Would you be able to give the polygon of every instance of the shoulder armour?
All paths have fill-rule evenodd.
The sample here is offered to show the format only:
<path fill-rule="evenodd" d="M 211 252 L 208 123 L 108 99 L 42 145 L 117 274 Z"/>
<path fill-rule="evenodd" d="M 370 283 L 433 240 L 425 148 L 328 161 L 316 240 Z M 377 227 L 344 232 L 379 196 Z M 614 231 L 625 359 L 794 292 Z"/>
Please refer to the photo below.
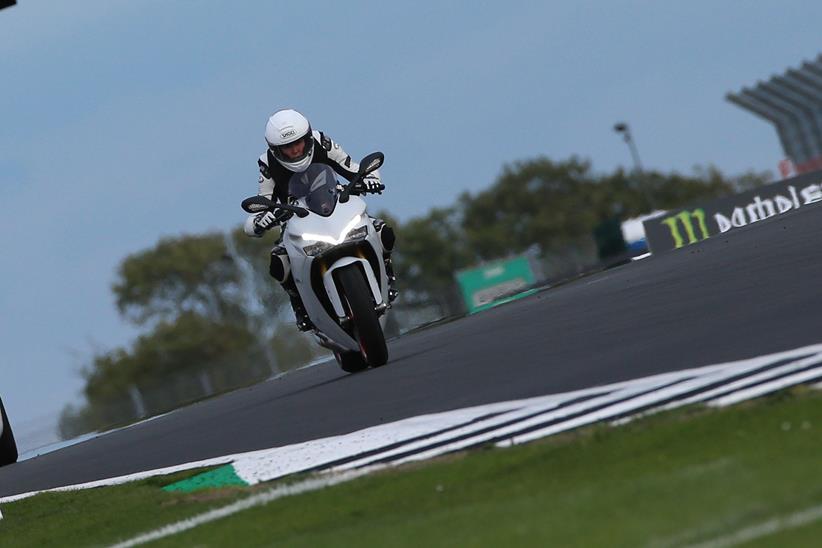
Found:
<path fill-rule="evenodd" d="M 260 159 L 259 158 L 258 163 L 259 169 L 262 177 L 266 179 L 270 179 L 271 177 L 269 167 Z"/>
<path fill-rule="evenodd" d="M 330 151 L 332 148 L 332 140 L 328 137 L 322 132 L 320 132 L 320 141 L 322 146 L 326 151 Z"/>

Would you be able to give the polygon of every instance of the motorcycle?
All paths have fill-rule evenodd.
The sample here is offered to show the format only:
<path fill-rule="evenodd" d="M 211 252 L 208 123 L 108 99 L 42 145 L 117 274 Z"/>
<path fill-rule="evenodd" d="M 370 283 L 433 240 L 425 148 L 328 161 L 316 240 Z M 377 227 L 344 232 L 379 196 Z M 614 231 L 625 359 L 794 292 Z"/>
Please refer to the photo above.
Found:
<path fill-rule="evenodd" d="M 366 203 L 359 195 L 359 184 L 365 176 L 379 168 L 385 159 L 383 153 L 375 152 L 365 157 L 354 180 L 346 185 L 339 184 L 331 167 L 321 164 L 313 164 L 304 172 L 294 174 L 289 182 L 290 204 L 276 203 L 263 196 L 253 196 L 241 202 L 244 211 L 254 214 L 266 211 L 287 210 L 295 214 L 283 225 L 282 244 L 286 249 L 290 265 L 282 265 L 284 269 L 289 268 L 308 315 L 314 327 L 313 333 L 319 344 L 331 350 L 340 366 L 346 372 L 356 372 L 387 364 L 388 352 L 383 331 L 387 312 L 390 308 L 389 281 L 384 260 L 386 245 L 366 210 Z"/>

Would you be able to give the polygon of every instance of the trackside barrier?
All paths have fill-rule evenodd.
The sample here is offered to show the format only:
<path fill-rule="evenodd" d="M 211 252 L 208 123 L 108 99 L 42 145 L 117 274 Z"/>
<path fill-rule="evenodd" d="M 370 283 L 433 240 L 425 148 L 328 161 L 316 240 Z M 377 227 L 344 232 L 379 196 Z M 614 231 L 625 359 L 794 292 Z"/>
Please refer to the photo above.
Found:
<path fill-rule="evenodd" d="M 683 247 L 732 230 L 772 217 L 794 211 L 814 203 L 822 201 L 822 171 L 816 171 L 780 181 L 738 194 L 718 199 L 708 203 L 671 211 L 665 215 L 644 221 L 643 225 L 650 250 L 654 253 Z"/>

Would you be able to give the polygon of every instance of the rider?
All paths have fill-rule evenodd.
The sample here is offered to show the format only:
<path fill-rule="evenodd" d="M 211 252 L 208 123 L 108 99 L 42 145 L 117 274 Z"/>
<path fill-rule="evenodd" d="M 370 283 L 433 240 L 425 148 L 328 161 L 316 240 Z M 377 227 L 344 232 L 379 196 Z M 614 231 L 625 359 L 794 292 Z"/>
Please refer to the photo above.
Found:
<path fill-rule="evenodd" d="M 311 164 L 326 164 L 348 181 L 352 181 L 358 174 L 359 166 L 341 147 L 322 132 L 312 129 L 306 117 L 293 109 L 283 109 L 274 113 L 267 122 L 265 133 L 268 149 L 258 160 L 260 173 L 258 194 L 280 203 L 289 203 L 288 185 L 292 174 L 305 171 Z M 298 328 L 302 331 L 311 330 L 313 326 L 306 312 L 290 271 L 290 264 L 286 250 L 279 240 L 271 252 L 270 275 L 280 283 L 289 296 L 296 318 Z M 244 225 L 245 234 L 254 237 L 261 237 L 267 230 L 285 223 L 294 213 L 285 209 L 249 215 Z M 393 229 L 380 220 L 375 218 L 374 225 L 380 234 L 386 251 L 385 262 L 391 288 L 389 298 L 393 300 L 397 293 L 393 286 L 394 278 L 390 255 L 394 239 Z M 365 176 L 354 189 L 354 193 L 381 193 L 383 187 L 378 170 Z"/>

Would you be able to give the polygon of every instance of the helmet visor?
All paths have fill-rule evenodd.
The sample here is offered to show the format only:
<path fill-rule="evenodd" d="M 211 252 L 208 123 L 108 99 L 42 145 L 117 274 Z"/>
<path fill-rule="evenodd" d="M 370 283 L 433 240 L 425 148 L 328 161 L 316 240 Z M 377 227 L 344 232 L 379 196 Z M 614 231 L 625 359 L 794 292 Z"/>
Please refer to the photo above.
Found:
<path fill-rule="evenodd" d="M 275 158 L 285 163 L 295 163 L 300 161 L 307 157 L 313 152 L 314 140 L 310 127 L 307 133 L 294 141 L 280 145 L 268 145 Z"/>

